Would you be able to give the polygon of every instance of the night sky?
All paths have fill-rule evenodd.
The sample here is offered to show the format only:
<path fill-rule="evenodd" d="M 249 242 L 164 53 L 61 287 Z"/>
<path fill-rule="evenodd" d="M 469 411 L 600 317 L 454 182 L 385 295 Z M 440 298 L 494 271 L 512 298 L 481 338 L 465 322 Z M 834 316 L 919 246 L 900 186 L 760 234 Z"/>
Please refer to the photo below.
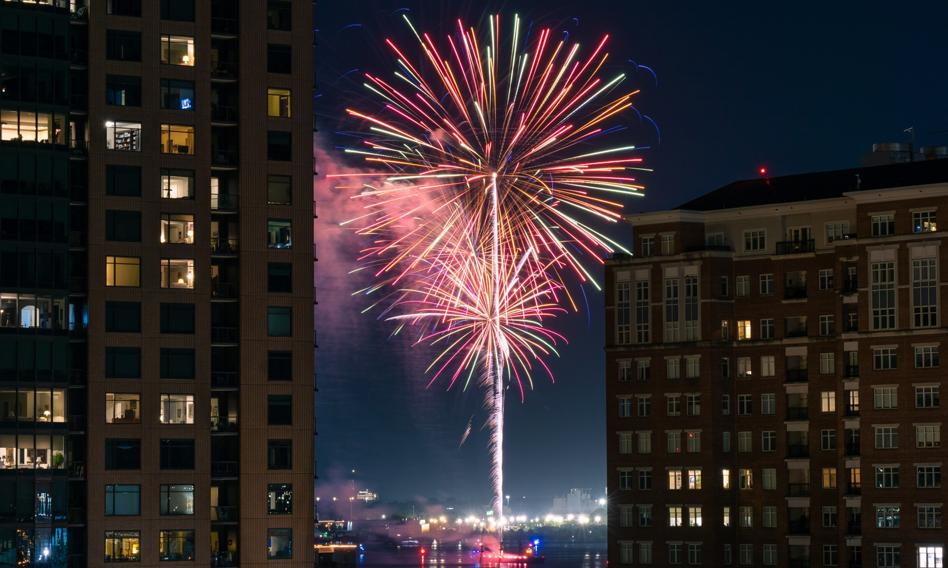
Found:
<path fill-rule="evenodd" d="M 914 125 L 919 145 L 948 144 L 948 8 L 945 2 L 844 2 L 740 3 L 596 1 L 544 2 L 491 2 L 330 0 L 317 3 L 316 100 L 320 173 L 328 173 L 344 161 L 337 147 L 355 142 L 348 134 L 359 127 L 340 118 L 348 105 L 374 109 L 360 84 L 362 71 L 389 76 L 395 67 L 382 42 L 389 36 L 408 49 L 416 47 L 400 15 L 406 8 L 415 25 L 440 40 L 459 15 L 472 26 L 488 13 L 518 14 L 536 26 L 549 26 L 587 45 L 611 33 L 609 76 L 622 68 L 643 92 L 636 102 L 643 119 L 630 112 L 626 118 L 630 143 L 651 148 L 644 157 L 655 172 L 645 177 L 647 197 L 629 204 L 630 212 L 668 208 L 734 180 L 754 176 L 761 165 L 775 175 L 856 166 L 874 142 L 908 141 L 904 129 Z M 317 268 L 318 494 L 327 498 L 351 486 L 351 469 L 356 467 L 355 486 L 373 488 L 385 501 L 424 498 L 487 503 L 489 490 L 482 396 L 479 390 L 446 392 L 438 383 L 427 390 L 423 371 L 430 353 L 410 346 L 410 337 L 389 338 L 390 326 L 361 311 L 368 301 L 349 295 L 364 282 L 347 274 L 360 241 L 333 227 L 346 217 L 342 196 L 317 179 Z M 574 486 L 601 490 L 605 485 L 602 297 L 596 290 L 585 290 L 589 308 L 557 323 L 571 341 L 551 363 L 558 383 L 541 379 L 524 403 L 508 398 L 506 456 L 507 492 L 538 512 L 548 508 L 552 497 Z M 473 432 L 460 448 L 462 433 L 472 418 Z M 615 233 L 628 242 L 626 229 Z"/>

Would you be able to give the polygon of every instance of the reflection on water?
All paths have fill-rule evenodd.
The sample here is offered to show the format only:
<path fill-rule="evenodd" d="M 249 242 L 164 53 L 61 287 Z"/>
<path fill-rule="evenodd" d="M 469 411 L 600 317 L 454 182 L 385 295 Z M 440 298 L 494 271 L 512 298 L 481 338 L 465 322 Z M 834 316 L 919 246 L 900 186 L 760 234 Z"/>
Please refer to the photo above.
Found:
<path fill-rule="evenodd" d="M 369 549 L 360 557 L 359 566 L 366 568 L 381 567 L 405 567 L 434 568 L 479 567 L 498 566 L 494 563 L 480 563 L 476 553 L 454 549 L 427 550 L 423 556 L 419 549 L 385 550 L 373 550 Z M 606 568 L 606 558 L 604 542 L 601 546 L 587 543 L 580 545 L 547 546 L 542 552 L 545 560 L 541 563 L 504 563 L 502 568 L 533 568 L 537 567 L 550 568 Z"/>

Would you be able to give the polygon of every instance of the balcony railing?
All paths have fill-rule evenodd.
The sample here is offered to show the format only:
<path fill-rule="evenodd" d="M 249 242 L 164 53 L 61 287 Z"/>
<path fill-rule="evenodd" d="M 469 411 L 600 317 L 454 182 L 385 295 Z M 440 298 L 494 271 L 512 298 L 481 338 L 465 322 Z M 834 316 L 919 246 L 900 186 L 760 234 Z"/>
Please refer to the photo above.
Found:
<path fill-rule="evenodd" d="M 861 495 L 861 486 L 851 484 L 847 484 L 846 489 L 846 495 Z"/>
<path fill-rule="evenodd" d="M 808 420 L 808 407 L 788 407 L 786 410 L 786 420 Z"/>
<path fill-rule="evenodd" d="M 853 444 L 847 443 L 844 448 L 845 455 L 851 457 L 860 455 L 860 444 Z"/>
<path fill-rule="evenodd" d="M 846 365 L 844 370 L 846 378 L 855 378 L 859 377 L 859 365 Z"/>
<path fill-rule="evenodd" d="M 218 553 L 212 553 L 211 558 L 211 566 L 215 568 L 227 568 L 240 566 L 237 554 L 229 552 L 220 552 Z"/>
<path fill-rule="evenodd" d="M 238 508 L 235 506 L 211 506 L 211 522 L 235 522 L 239 519 Z"/>
<path fill-rule="evenodd" d="M 808 519 L 799 519 L 797 520 L 792 520 L 788 521 L 788 534 L 800 535 L 803 534 L 809 534 L 810 524 Z"/>
<path fill-rule="evenodd" d="M 791 444 L 787 446 L 787 458 L 804 458 L 809 457 L 809 449 L 808 445 L 800 444 Z"/>
<path fill-rule="evenodd" d="M 788 483 L 787 489 L 788 491 L 788 496 L 793 497 L 808 496 L 810 493 L 810 483 Z"/>
<path fill-rule="evenodd" d="M 805 325 L 786 327 L 784 334 L 785 338 L 794 338 L 807 337 L 807 329 Z"/>
<path fill-rule="evenodd" d="M 238 66 L 236 62 L 224 61 L 219 61 L 212 63 L 211 73 L 213 78 L 232 79 L 236 79 L 238 74 Z"/>
<path fill-rule="evenodd" d="M 213 282 L 211 290 L 213 298 L 236 298 L 238 294 L 238 286 L 236 282 Z"/>
<path fill-rule="evenodd" d="M 784 299 L 803 299 L 807 298 L 807 289 L 805 284 L 786 284 L 784 288 Z"/>
<path fill-rule="evenodd" d="M 846 278 L 839 292 L 844 295 L 849 295 L 857 293 L 858 289 L 858 281 L 854 278 Z"/>
<path fill-rule="evenodd" d="M 235 326 L 211 326 L 211 343 L 237 343 L 239 340 L 239 328 Z"/>
<path fill-rule="evenodd" d="M 227 238 L 215 237 L 211 237 L 210 242 L 211 250 L 212 254 L 226 255 L 233 254 L 237 254 L 239 250 L 239 240 L 235 237 Z"/>
<path fill-rule="evenodd" d="M 235 193 L 223 193 L 219 194 L 211 194 L 211 211 L 230 210 L 237 210 L 239 203 L 239 195 Z"/>
<path fill-rule="evenodd" d="M 848 417 L 856 417 L 860 415 L 860 410 L 858 406 L 855 407 L 847 405 L 844 409 L 844 415 Z"/>
<path fill-rule="evenodd" d="M 225 34 L 232 35 L 237 34 L 239 27 L 237 18 L 211 17 L 211 31 L 215 34 Z"/>
<path fill-rule="evenodd" d="M 780 255 L 810 253 L 815 251 L 815 241 L 812 239 L 804 240 L 782 241 L 776 243 L 776 254 Z"/>
<path fill-rule="evenodd" d="M 236 461 L 211 461 L 211 473 L 212 477 L 237 477 L 239 472 L 239 463 Z"/>
<path fill-rule="evenodd" d="M 861 526 L 861 522 L 857 522 L 855 523 L 851 523 L 847 524 L 846 531 L 846 535 L 861 535 L 862 533 Z"/>
<path fill-rule="evenodd" d="M 236 150 L 218 149 L 212 152 L 212 164 L 220 166 L 236 166 L 238 161 L 238 154 Z"/>
<path fill-rule="evenodd" d="M 211 110 L 211 120 L 217 122 L 236 122 L 238 119 L 237 107 L 222 105 L 212 105 Z"/>
<path fill-rule="evenodd" d="M 211 416 L 211 432 L 235 432 L 239 430 L 239 426 L 236 419 L 231 420 L 226 418 L 222 418 L 217 416 Z"/>
<path fill-rule="evenodd" d="M 786 378 L 786 382 L 806 382 L 808 379 L 808 369 L 785 369 Z"/>
<path fill-rule="evenodd" d="M 239 386 L 239 374 L 235 371 L 211 371 L 211 384 L 212 388 L 234 388 Z"/>

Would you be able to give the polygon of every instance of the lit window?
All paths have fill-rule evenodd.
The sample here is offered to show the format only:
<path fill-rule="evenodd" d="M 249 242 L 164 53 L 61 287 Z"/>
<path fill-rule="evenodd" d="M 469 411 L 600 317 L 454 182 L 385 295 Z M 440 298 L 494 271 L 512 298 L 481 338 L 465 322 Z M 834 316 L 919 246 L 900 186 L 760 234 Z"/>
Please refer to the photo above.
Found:
<path fill-rule="evenodd" d="M 667 506 L 668 527 L 681 527 L 683 524 L 682 506 Z"/>
<path fill-rule="evenodd" d="M 291 514 L 293 510 L 293 490 L 291 484 L 268 484 L 267 507 L 267 512 L 272 515 Z"/>
<path fill-rule="evenodd" d="M 127 424 L 137 424 L 140 420 L 140 395 L 137 393 L 106 393 L 106 423 Z"/>
<path fill-rule="evenodd" d="M 292 548 L 292 529 L 288 528 L 269 528 L 267 536 L 268 559 L 291 559 L 293 555 Z"/>
<path fill-rule="evenodd" d="M 195 537 L 195 530 L 159 530 L 159 560 L 164 561 L 190 561 L 194 560 Z"/>
<path fill-rule="evenodd" d="M 160 419 L 160 423 L 165 424 L 194 424 L 194 396 L 190 394 L 161 394 Z"/>
<path fill-rule="evenodd" d="M 934 232 L 937 231 L 936 214 L 935 210 L 927 210 L 925 211 L 917 211 L 912 213 L 912 227 L 914 233 Z"/>
<path fill-rule="evenodd" d="M 827 413 L 831 413 L 836 411 L 836 395 L 835 391 L 824 391 L 820 393 L 821 407 L 821 412 Z"/>
<path fill-rule="evenodd" d="M 194 216 L 189 214 L 161 214 L 161 230 L 160 243 L 185 244 L 193 244 L 194 240 Z"/>
<path fill-rule="evenodd" d="M 113 287 L 136 287 L 140 286 L 140 257 L 133 257 L 106 256 L 106 286 Z"/>
<path fill-rule="evenodd" d="M 935 448 L 940 447 L 940 424 L 915 424 L 916 434 L 916 448 Z"/>
<path fill-rule="evenodd" d="M 0 140 L 15 142 L 31 142 L 65 144 L 64 115 L 60 114 L 42 113 L 12 110 L 0 110 Z"/>
<path fill-rule="evenodd" d="M 140 531 L 105 531 L 105 562 L 140 562 L 141 558 L 141 546 Z"/>
<path fill-rule="evenodd" d="M 106 133 L 106 148 L 110 150 L 125 151 L 141 151 L 141 145 L 142 127 L 141 123 L 105 121 Z"/>
<path fill-rule="evenodd" d="M 194 127 L 189 125 L 161 124 L 161 152 L 170 154 L 193 155 L 195 150 L 194 143 Z"/>
<path fill-rule="evenodd" d="M 668 490 L 678 490 L 682 489 L 682 471 L 677 469 L 673 469 L 667 471 L 668 479 Z"/>
<path fill-rule="evenodd" d="M 194 485 L 188 484 L 164 484 L 160 486 L 160 514 L 166 516 L 189 516 L 194 514 Z"/>
<path fill-rule="evenodd" d="M 161 261 L 161 288 L 172 288 L 193 289 L 194 285 L 194 259 L 173 259 L 163 258 Z"/>
<path fill-rule="evenodd" d="M 194 38 L 189 36 L 161 35 L 161 62 L 165 64 L 188 66 L 193 66 L 195 61 L 195 56 Z"/>
<path fill-rule="evenodd" d="M 267 88 L 267 113 L 269 117 L 278 117 L 287 118 L 291 117 L 291 91 L 288 89 L 274 88 Z"/>
<path fill-rule="evenodd" d="M 837 469 L 834 467 L 823 467 L 822 470 L 822 489 L 832 489 L 836 488 L 837 484 Z"/>
<path fill-rule="evenodd" d="M 918 568 L 944 568 L 944 546 L 917 546 L 917 552 L 918 559 L 917 564 Z"/>
<path fill-rule="evenodd" d="M 161 197 L 167 199 L 189 199 L 193 197 L 193 187 L 194 173 L 190 170 L 177 170 L 161 169 Z"/>
<path fill-rule="evenodd" d="M 274 219 L 268 219 L 267 230 L 267 239 L 268 248 L 287 249 L 292 248 L 292 228 L 290 220 Z"/>
<path fill-rule="evenodd" d="M 739 341 L 748 340 L 752 339 L 752 325 L 750 320 L 737 320 L 737 337 Z"/>

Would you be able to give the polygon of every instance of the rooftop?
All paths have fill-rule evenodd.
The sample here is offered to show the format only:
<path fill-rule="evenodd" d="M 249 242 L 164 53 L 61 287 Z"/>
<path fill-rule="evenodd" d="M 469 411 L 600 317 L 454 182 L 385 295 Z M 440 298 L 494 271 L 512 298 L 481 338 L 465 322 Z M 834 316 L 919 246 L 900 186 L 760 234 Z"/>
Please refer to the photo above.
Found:
<path fill-rule="evenodd" d="M 934 159 L 911 162 L 773 177 L 736 181 L 678 206 L 676 210 L 706 211 L 843 197 L 843 193 L 948 182 L 948 159 Z"/>

